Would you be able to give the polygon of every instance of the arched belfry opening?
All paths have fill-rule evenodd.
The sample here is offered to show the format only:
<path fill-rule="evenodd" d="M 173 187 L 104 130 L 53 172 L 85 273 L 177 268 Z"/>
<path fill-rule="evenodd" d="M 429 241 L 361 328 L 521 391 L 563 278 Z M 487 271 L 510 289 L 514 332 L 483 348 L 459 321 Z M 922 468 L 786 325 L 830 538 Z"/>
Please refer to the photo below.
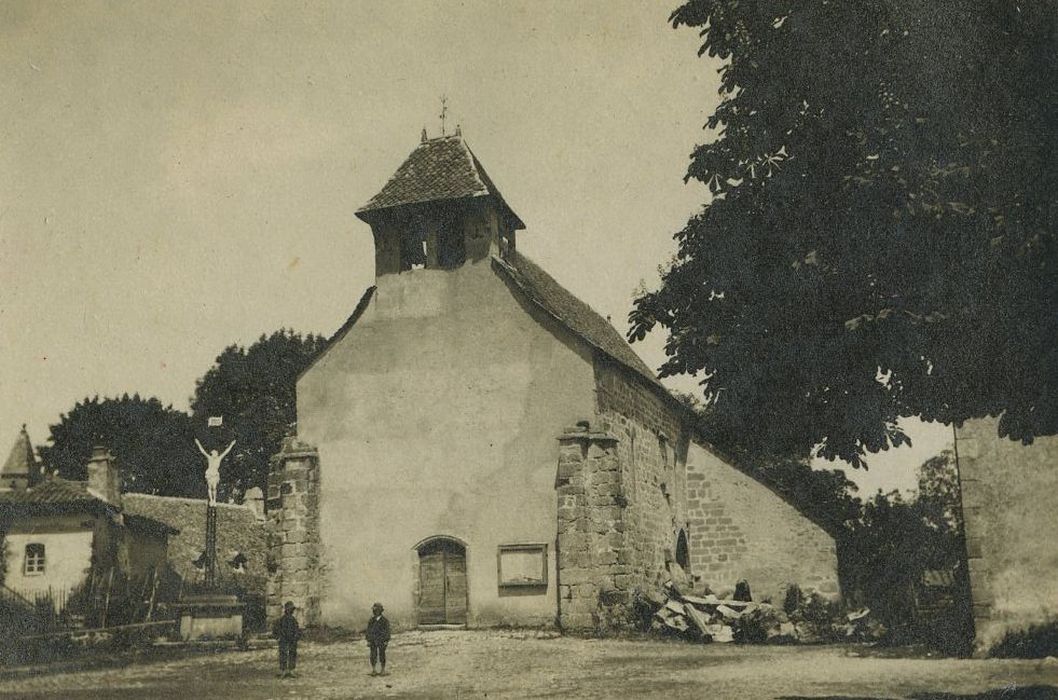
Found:
<path fill-rule="evenodd" d="M 464 543 L 453 537 L 437 536 L 426 539 L 415 546 L 419 559 L 419 578 L 418 623 L 422 625 L 449 624 L 467 624 L 468 597 L 466 547 Z"/>
<path fill-rule="evenodd" d="M 682 529 L 678 532 L 676 544 L 675 559 L 684 572 L 690 573 L 690 563 L 688 541 L 686 531 Z"/>
<path fill-rule="evenodd" d="M 375 242 L 376 277 L 409 272 L 420 269 L 455 270 L 467 262 L 484 260 L 491 254 L 505 259 L 514 252 L 516 231 L 525 229 L 525 225 L 507 203 L 457 130 L 455 134 L 423 140 L 380 191 L 355 214 L 370 225 Z"/>

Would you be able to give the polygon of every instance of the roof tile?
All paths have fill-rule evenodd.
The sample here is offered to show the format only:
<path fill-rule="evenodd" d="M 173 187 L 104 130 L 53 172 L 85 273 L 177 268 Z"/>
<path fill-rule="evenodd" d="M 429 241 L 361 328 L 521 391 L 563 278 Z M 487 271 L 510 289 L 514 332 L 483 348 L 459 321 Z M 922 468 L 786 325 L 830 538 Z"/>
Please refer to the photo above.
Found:
<path fill-rule="evenodd" d="M 73 481 L 57 478 L 49 478 L 32 487 L 24 490 L 0 491 L 0 504 L 26 505 L 49 504 L 59 505 L 105 503 L 88 492 L 86 483 Z"/>
<path fill-rule="evenodd" d="M 480 163 L 459 134 L 424 140 L 416 147 L 381 190 L 365 205 L 356 212 L 362 218 L 365 213 L 397 207 L 430 202 L 478 197 L 490 195 L 496 197 L 516 222 L 517 229 L 525 227 L 506 203 Z"/>

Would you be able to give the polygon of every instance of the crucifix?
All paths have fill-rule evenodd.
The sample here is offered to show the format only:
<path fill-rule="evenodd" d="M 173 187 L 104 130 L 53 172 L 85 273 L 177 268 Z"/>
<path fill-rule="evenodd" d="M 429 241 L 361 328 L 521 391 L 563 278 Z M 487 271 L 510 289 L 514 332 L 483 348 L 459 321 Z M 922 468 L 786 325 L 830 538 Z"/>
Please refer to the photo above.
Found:
<path fill-rule="evenodd" d="M 440 115 L 442 136 L 446 134 L 446 128 L 445 126 L 447 114 L 447 96 L 442 95 L 441 100 L 441 113 Z"/>
<path fill-rule="evenodd" d="M 207 459 L 207 466 L 205 474 L 208 492 L 206 515 L 205 567 L 205 584 L 207 588 L 212 589 L 216 582 L 216 504 L 217 488 L 220 477 L 220 463 L 230 453 L 235 443 L 234 439 L 221 454 L 215 449 L 207 451 L 196 437 L 195 442 L 200 452 Z"/>

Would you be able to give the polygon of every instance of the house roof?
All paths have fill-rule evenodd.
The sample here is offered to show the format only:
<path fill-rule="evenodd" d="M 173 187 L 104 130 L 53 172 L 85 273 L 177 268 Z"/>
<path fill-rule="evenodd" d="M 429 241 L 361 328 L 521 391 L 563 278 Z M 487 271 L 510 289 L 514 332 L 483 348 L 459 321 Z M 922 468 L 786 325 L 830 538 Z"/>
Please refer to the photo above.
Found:
<path fill-rule="evenodd" d="M 87 482 L 66 480 L 58 477 L 47 477 L 39 483 L 22 490 L 0 491 L 0 509 L 7 508 L 21 513 L 30 512 L 78 511 L 85 512 L 119 512 L 114 506 L 92 494 L 88 489 Z M 177 530 L 164 522 L 148 517 L 126 513 L 125 524 L 130 528 L 157 534 L 177 534 Z"/>
<path fill-rule="evenodd" d="M 517 229 L 524 229 L 524 224 L 509 206 L 459 133 L 452 135 L 424 140 L 416 147 L 381 190 L 356 212 L 361 219 L 369 220 L 371 212 L 432 202 L 491 196 L 497 199 Z"/>
<path fill-rule="evenodd" d="M 203 499 L 169 497 L 135 493 L 123 494 L 124 513 L 137 517 L 145 517 L 162 523 L 180 532 L 169 539 L 169 561 L 176 571 L 185 578 L 193 578 L 198 572 L 194 564 L 204 549 L 207 500 Z M 264 523 L 258 520 L 253 509 L 248 506 L 218 503 L 216 507 L 217 519 L 217 546 L 218 568 L 231 558 L 235 552 L 241 552 L 246 559 L 246 575 L 258 579 L 263 589 L 266 572 L 266 555 L 267 543 Z"/>
<path fill-rule="evenodd" d="M 512 252 L 507 259 L 493 258 L 498 268 L 535 303 L 564 326 L 589 344 L 667 393 L 654 374 L 611 323 L 575 296 L 523 254 Z"/>
<path fill-rule="evenodd" d="M 17 476 L 29 476 L 31 468 L 35 465 L 35 460 L 31 441 L 24 424 L 9 454 L 0 471 L 0 476 L 4 477 Z"/>
<path fill-rule="evenodd" d="M 71 481 L 55 477 L 46 479 L 35 485 L 23 490 L 0 491 L 0 505 L 21 505 L 30 506 L 39 505 L 92 507 L 107 506 L 105 502 L 89 493 L 85 482 Z"/>

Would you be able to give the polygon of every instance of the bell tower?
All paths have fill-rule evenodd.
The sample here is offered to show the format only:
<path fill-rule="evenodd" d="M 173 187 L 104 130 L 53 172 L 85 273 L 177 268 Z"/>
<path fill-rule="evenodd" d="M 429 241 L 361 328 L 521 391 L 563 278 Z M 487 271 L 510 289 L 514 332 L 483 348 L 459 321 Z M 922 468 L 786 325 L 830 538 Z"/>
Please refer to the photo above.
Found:
<path fill-rule="evenodd" d="M 424 129 L 421 141 L 382 189 L 355 214 L 371 226 L 375 246 L 376 278 L 421 269 L 454 270 L 469 261 L 478 261 L 492 254 L 505 258 L 515 249 L 515 231 L 525 228 L 524 224 L 508 205 L 462 137 L 459 127 L 454 134 L 429 139 Z"/>

